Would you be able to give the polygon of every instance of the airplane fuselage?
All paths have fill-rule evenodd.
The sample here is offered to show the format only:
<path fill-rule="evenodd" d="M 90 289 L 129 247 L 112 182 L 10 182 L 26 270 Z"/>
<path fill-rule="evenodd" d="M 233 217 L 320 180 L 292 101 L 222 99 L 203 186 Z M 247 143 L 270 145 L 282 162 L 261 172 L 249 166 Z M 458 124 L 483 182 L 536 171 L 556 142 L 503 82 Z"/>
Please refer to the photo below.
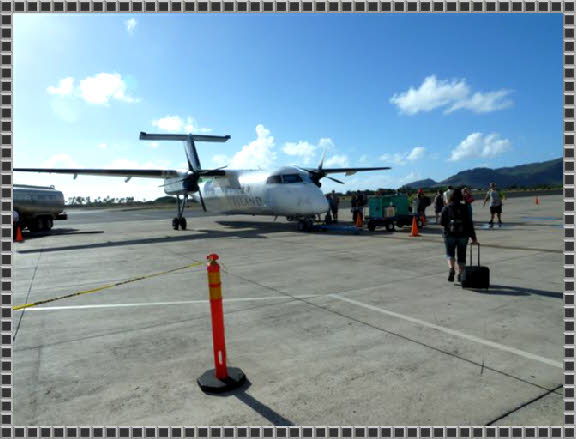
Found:
<path fill-rule="evenodd" d="M 295 167 L 284 167 L 273 171 L 247 170 L 226 170 L 223 175 L 199 178 L 198 184 L 208 211 L 225 214 L 241 214 L 264 215 L 295 217 L 304 217 L 326 213 L 329 207 L 326 199 L 319 187 L 312 182 L 308 174 Z M 164 184 L 165 193 L 169 195 L 191 195 L 193 201 L 200 202 L 199 195 L 195 188 L 188 187 L 188 181 L 182 179 L 183 174 L 179 177 L 165 179 Z"/>

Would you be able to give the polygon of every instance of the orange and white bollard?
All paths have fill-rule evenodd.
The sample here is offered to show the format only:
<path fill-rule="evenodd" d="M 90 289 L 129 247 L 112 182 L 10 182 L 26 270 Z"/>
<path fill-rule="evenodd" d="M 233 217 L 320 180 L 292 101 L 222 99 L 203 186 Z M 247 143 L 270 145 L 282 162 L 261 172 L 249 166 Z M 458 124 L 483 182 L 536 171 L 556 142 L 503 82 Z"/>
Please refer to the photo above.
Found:
<path fill-rule="evenodd" d="M 197 381 L 203 391 L 210 393 L 218 393 L 231 390 L 240 386 L 245 382 L 246 378 L 244 374 L 239 368 L 227 367 L 226 362 L 225 332 L 222 299 L 220 271 L 220 267 L 217 261 L 220 258 L 215 254 L 211 254 L 207 256 L 208 261 L 207 270 L 212 324 L 213 338 L 213 346 L 215 369 L 206 371 Z"/>

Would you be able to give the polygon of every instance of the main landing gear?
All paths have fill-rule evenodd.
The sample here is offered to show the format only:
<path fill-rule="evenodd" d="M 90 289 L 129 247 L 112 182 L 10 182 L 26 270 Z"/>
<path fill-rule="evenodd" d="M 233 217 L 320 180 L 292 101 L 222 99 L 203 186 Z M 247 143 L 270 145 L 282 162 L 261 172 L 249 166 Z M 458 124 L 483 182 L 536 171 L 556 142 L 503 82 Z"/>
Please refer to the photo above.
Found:
<path fill-rule="evenodd" d="M 297 229 L 302 232 L 308 232 L 312 231 L 314 223 L 314 220 L 309 218 L 304 218 L 306 219 L 302 219 L 298 220 Z"/>
<path fill-rule="evenodd" d="M 187 226 L 187 220 L 182 216 L 187 201 L 188 195 L 184 195 L 182 201 L 179 195 L 176 196 L 177 210 L 177 217 L 173 218 L 172 222 L 172 226 L 174 230 L 178 230 L 179 226 L 182 230 L 186 230 Z"/>

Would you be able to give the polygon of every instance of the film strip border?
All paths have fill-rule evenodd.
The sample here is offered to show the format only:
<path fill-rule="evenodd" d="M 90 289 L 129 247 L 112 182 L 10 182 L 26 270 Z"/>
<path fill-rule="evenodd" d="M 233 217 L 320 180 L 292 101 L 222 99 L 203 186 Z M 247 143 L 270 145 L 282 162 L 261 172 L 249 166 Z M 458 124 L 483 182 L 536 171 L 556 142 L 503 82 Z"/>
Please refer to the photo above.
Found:
<path fill-rule="evenodd" d="M 14 434 L 6 437 L 17 438 L 31 437 L 42 438 L 147 438 L 265 438 L 402 438 L 539 438 L 553 438 L 570 437 L 568 429 L 560 427 L 62 427 L 15 427 L 9 430 Z"/>
<path fill-rule="evenodd" d="M 119 1 L 115 2 L 61 1 L 1 1 L 1 70 L 0 83 L 1 105 L 1 197 L 2 211 L 1 262 L 2 278 L 1 301 L 1 370 L 0 395 L 2 427 L 0 431 L 2 437 L 105 437 L 132 438 L 155 437 L 169 438 L 192 437 L 317 437 L 405 437 L 409 438 L 466 437 L 504 437 L 508 438 L 541 437 L 574 437 L 574 245 L 574 2 L 545 1 L 369 1 L 196 1 Z M 565 246 L 564 277 L 565 287 L 564 346 L 565 350 L 564 427 L 245 427 L 12 427 L 12 302 L 11 297 L 12 205 L 12 17 L 13 12 L 445 12 L 564 12 L 564 60 L 564 196 Z"/>
<path fill-rule="evenodd" d="M 387 1 L 361 0 L 329 0 L 325 1 L 321 0 L 274 0 L 246 1 L 238 0 L 230 1 L 226 0 L 166 1 L 41 1 L 2 1 L 2 13 L 21 12 L 179 12 L 376 12 L 507 12 L 527 13 L 532 12 L 574 12 L 574 3 L 570 1 L 477 1 L 445 0 L 441 1 L 411 0 Z"/>

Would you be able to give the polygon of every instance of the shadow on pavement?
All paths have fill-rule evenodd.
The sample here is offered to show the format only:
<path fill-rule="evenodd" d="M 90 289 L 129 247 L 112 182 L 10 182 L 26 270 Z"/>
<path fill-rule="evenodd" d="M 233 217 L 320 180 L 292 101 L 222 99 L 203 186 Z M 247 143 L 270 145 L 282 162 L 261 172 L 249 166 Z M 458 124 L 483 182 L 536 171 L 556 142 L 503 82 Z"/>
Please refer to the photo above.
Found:
<path fill-rule="evenodd" d="M 539 295 L 541 296 L 559 299 L 563 298 L 563 292 L 546 291 L 528 288 L 512 286 L 496 285 L 491 285 L 489 290 L 483 289 L 478 289 L 466 288 L 466 290 L 472 291 L 483 294 L 492 295 L 505 295 L 518 296 Z"/>
<path fill-rule="evenodd" d="M 250 381 L 247 378 L 246 381 L 242 386 L 237 389 L 227 392 L 213 395 L 215 396 L 226 397 L 233 396 L 251 408 L 257 413 L 266 419 L 275 426 L 292 426 L 295 424 L 284 417 L 252 396 L 247 393 L 246 392 L 251 385 Z"/>

